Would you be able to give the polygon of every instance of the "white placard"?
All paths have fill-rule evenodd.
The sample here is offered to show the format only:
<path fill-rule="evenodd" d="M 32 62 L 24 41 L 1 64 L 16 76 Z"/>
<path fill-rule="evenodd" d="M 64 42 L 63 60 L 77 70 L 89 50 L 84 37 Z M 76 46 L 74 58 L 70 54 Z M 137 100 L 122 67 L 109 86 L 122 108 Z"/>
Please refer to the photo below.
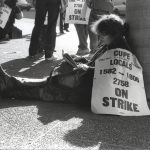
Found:
<path fill-rule="evenodd" d="M 65 21 L 66 23 L 75 24 L 88 24 L 89 18 L 90 13 L 91 9 L 87 7 L 86 0 L 68 0 L 68 7 L 66 8 L 66 12 Z"/>
<path fill-rule="evenodd" d="M 95 65 L 95 70 L 93 84 L 92 95 L 91 106 L 92 112 L 96 113 L 97 114 L 110 114 L 126 116 L 135 116 L 150 115 L 150 111 L 148 107 L 146 98 L 144 85 L 143 80 L 142 68 L 137 59 L 132 53 L 126 50 L 122 49 L 113 49 L 104 53 L 101 57 L 96 60 Z"/>
<path fill-rule="evenodd" d="M 4 5 L 4 6 L 0 8 L 0 27 L 3 28 L 4 28 L 9 18 L 10 14 L 12 10 L 12 9 L 5 4 Z"/>

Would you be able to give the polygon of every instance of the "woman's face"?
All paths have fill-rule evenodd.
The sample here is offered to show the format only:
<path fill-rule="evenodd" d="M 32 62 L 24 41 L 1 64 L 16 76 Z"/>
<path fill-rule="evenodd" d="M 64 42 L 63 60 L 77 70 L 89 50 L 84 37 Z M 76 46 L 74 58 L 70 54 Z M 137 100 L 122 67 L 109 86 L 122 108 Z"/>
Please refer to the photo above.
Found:
<path fill-rule="evenodd" d="M 100 42 L 103 43 L 105 45 L 110 45 L 111 44 L 113 40 L 112 36 L 104 34 L 105 33 L 101 33 L 99 34 Z"/>

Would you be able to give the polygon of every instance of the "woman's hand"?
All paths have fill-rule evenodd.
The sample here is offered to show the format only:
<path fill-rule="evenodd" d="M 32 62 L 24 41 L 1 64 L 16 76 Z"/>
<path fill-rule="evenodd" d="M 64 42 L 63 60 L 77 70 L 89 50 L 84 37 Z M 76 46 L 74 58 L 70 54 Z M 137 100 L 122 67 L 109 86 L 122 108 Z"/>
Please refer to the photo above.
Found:
<path fill-rule="evenodd" d="M 85 64 L 79 63 L 78 65 L 77 63 L 78 69 L 83 69 L 81 70 L 87 71 L 89 68 L 89 66 Z"/>

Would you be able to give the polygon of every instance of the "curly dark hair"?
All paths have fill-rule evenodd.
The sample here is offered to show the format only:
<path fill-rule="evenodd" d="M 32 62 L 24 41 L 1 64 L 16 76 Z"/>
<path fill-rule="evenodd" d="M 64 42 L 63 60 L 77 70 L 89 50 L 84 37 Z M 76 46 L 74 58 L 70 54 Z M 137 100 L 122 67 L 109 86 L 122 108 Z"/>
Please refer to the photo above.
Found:
<path fill-rule="evenodd" d="M 124 25 L 124 21 L 118 16 L 114 14 L 109 14 L 111 15 L 104 15 L 98 20 L 94 23 L 93 22 L 92 28 L 91 28 L 94 33 L 99 35 L 100 34 L 110 35 L 114 37 L 123 36 L 125 34 Z"/>

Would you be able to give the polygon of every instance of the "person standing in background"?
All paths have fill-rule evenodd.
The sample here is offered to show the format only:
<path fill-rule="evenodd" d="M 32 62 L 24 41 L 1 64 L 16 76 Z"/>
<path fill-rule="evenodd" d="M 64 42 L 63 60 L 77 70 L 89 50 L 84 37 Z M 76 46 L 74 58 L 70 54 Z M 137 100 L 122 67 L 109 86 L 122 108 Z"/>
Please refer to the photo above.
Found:
<path fill-rule="evenodd" d="M 79 42 L 78 49 L 76 54 L 80 56 L 85 56 L 83 55 L 89 54 L 88 41 L 87 43 L 88 35 L 89 35 L 88 32 L 88 25 L 86 24 L 74 24 L 74 26 L 75 26 L 78 37 Z M 89 2 L 89 0 L 88 1 L 86 0 L 86 3 L 89 8 L 90 8 L 88 4 Z"/>
<path fill-rule="evenodd" d="M 47 32 L 44 43 L 45 57 L 46 60 L 51 60 L 55 57 L 53 57 L 53 53 L 55 48 L 56 38 L 56 28 L 57 20 L 60 8 L 61 1 L 59 0 L 33 0 L 33 2 L 35 5 L 35 9 L 36 13 L 35 18 L 35 24 L 32 32 L 30 45 L 29 46 L 29 58 L 34 58 L 38 52 L 38 45 L 41 32 L 43 28 L 46 15 L 47 12 L 48 14 L 48 23 Z"/>
<path fill-rule="evenodd" d="M 108 14 L 112 13 L 113 9 L 113 0 L 86 0 L 87 5 L 90 9 L 91 7 L 91 12 L 89 17 L 89 21 L 88 25 L 80 24 L 75 24 L 75 26 L 77 33 L 79 41 L 78 50 L 76 54 L 81 56 L 91 53 L 89 54 L 94 54 L 96 51 L 99 44 L 99 39 L 97 35 L 93 34 L 92 30 L 91 32 L 91 27 L 93 23 L 101 17 L 101 15 Z M 90 45 L 90 52 L 89 50 L 87 41 L 88 37 L 89 35 Z"/>
<path fill-rule="evenodd" d="M 86 0 L 87 2 L 88 7 L 91 8 L 91 12 L 90 14 L 88 27 L 90 42 L 90 49 L 91 49 L 90 53 L 93 54 L 95 53 L 99 44 L 100 44 L 99 37 L 91 31 L 91 27 L 94 22 L 98 20 L 101 16 L 105 14 L 109 14 L 113 12 L 114 4 L 114 0 Z"/>
<path fill-rule="evenodd" d="M 69 24 L 64 22 L 65 18 L 65 12 L 61 12 L 60 10 L 60 27 L 59 25 L 60 34 L 64 34 L 64 30 L 67 32 L 69 32 L 68 27 L 69 29 Z"/>
<path fill-rule="evenodd" d="M 65 23 L 66 7 L 68 7 L 68 0 L 61 0 L 61 4 L 60 15 L 60 25 L 59 23 L 60 27 L 59 25 L 60 34 L 63 34 L 64 32 L 64 30 L 68 32 L 69 32 L 68 27 L 69 29 L 69 23 Z"/>

